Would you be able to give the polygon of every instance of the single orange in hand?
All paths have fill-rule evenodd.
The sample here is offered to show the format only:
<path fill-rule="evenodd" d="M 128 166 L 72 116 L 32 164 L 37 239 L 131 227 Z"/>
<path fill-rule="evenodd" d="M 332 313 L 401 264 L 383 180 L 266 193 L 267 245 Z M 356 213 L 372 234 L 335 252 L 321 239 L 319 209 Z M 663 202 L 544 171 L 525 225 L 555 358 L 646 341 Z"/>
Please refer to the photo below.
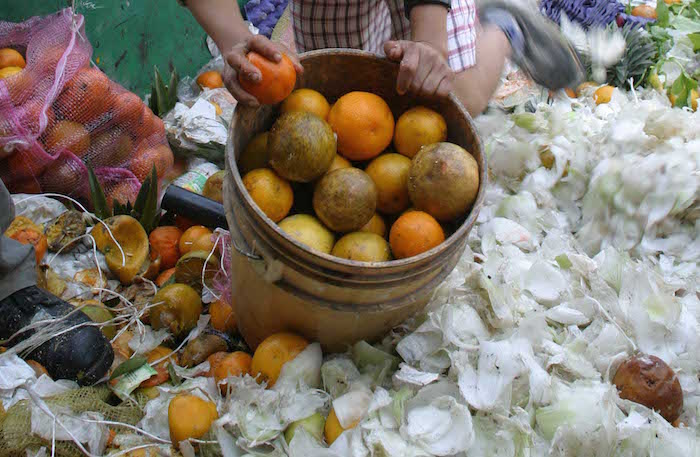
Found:
<path fill-rule="evenodd" d="M 0 51 L 0 69 L 8 67 L 18 67 L 22 69 L 26 67 L 26 62 L 23 56 L 17 51 L 13 49 L 9 48 L 2 48 Z"/>
<path fill-rule="evenodd" d="M 228 303 L 222 300 L 217 300 L 209 305 L 210 320 L 211 324 L 214 329 L 225 333 L 231 333 L 235 332 L 237 328 L 237 324 L 231 304 Z"/>
<path fill-rule="evenodd" d="M 203 89 L 205 88 L 212 89 L 224 87 L 222 76 L 220 72 L 213 70 L 207 71 L 199 75 L 196 80 L 197 84 Z"/>
<path fill-rule="evenodd" d="M 308 346 L 308 341 L 302 337 L 288 332 L 282 332 L 267 337 L 257 348 L 254 354 L 250 370 L 250 374 L 260 382 L 267 382 L 268 387 L 273 387 L 278 378 L 284 364 L 292 360 Z"/>
<path fill-rule="evenodd" d="M 288 181 L 282 178 L 270 169 L 262 168 L 251 171 L 243 177 L 243 184 L 253 200 L 262 211 L 271 219 L 276 223 L 284 219 L 290 210 L 293 204 L 293 191 Z"/>
<path fill-rule="evenodd" d="M 393 139 L 395 122 L 390 108 L 382 98 L 374 94 L 366 92 L 351 92 L 341 97 L 332 107 L 328 116 L 328 121 L 337 136 L 337 148 L 339 153 L 350 160 L 369 160 L 378 155 L 390 145 Z"/>
<path fill-rule="evenodd" d="M 330 106 L 325 97 L 315 90 L 303 88 L 294 91 L 283 102 L 280 109 L 281 113 L 285 113 L 299 111 L 312 113 L 325 120 L 330 110 Z"/>
<path fill-rule="evenodd" d="M 159 254 L 161 258 L 161 269 L 169 269 L 175 267 L 177 261 L 180 257 L 179 242 L 183 232 L 175 226 L 162 226 L 154 229 L 149 236 L 149 240 L 151 247 L 151 260 L 155 260 Z"/>
<path fill-rule="evenodd" d="M 200 238 L 207 235 L 211 237 L 212 231 L 204 226 L 198 225 L 189 228 L 184 232 L 180 238 L 179 243 L 179 250 L 181 255 L 184 255 L 192 251 L 193 244 Z"/>
<path fill-rule="evenodd" d="M 260 104 L 275 104 L 281 102 L 290 95 L 296 83 L 296 71 L 291 60 L 286 55 L 282 54 L 282 58 L 280 62 L 276 63 L 267 59 L 261 55 L 255 52 L 249 52 L 247 55 L 248 60 L 257 67 L 263 77 L 258 82 L 252 82 L 239 75 L 239 81 L 242 88 L 257 99 Z"/>
<path fill-rule="evenodd" d="M 220 387 L 222 393 L 226 393 L 227 387 L 226 378 L 230 376 L 234 377 L 249 374 L 252 360 L 250 355 L 244 352 L 238 351 L 228 354 L 219 360 L 215 360 L 216 364 L 211 367 L 216 382 Z"/>
<path fill-rule="evenodd" d="M 400 259 L 416 256 L 433 248 L 441 244 L 445 239 L 444 231 L 438 222 L 431 216 L 427 213 L 420 211 L 410 211 L 405 213 L 396 220 L 390 231 L 390 245 L 395 258 Z"/>

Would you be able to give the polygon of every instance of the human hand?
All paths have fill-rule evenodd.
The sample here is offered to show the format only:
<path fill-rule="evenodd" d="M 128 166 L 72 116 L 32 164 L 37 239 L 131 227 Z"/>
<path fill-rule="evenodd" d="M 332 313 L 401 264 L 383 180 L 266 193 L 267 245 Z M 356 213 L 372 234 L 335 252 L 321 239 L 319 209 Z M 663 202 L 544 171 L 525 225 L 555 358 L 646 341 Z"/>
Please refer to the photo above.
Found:
<path fill-rule="evenodd" d="M 238 75 L 247 80 L 254 83 L 260 81 L 262 76 L 259 70 L 247 59 L 247 53 L 253 51 L 274 62 L 280 62 L 283 54 L 287 55 L 292 62 L 297 73 L 303 73 L 303 68 L 295 54 L 281 44 L 273 42 L 263 35 L 253 35 L 236 45 L 224 54 L 225 66 L 223 76 L 224 83 L 237 102 L 249 106 L 258 106 L 259 102 L 255 97 L 244 90 L 239 83 Z"/>
<path fill-rule="evenodd" d="M 389 59 L 400 63 L 400 68 L 397 80 L 397 92 L 402 95 L 408 92 L 418 95 L 446 97 L 452 89 L 452 83 L 454 79 L 454 74 L 448 64 L 445 54 L 429 43 L 400 40 L 402 41 L 389 41 L 385 43 L 384 48 L 385 53 Z"/>

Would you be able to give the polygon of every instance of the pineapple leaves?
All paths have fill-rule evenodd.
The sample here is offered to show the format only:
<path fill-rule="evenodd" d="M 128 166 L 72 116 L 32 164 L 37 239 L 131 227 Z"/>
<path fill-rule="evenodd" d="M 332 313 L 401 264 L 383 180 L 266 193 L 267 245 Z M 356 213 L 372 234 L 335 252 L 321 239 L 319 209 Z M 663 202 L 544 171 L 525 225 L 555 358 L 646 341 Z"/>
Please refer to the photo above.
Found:
<path fill-rule="evenodd" d="M 97 217 L 101 219 L 105 219 L 111 216 L 111 214 L 102 185 L 100 183 L 91 167 L 88 167 L 88 176 L 91 200 L 93 205 L 94 212 Z"/>
<path fill-rule="evenodd" d="M 157 113 L 159 116 L 166 113 L 168 111 L 167 106 L 167 97 L 169 93 L 165 84 L 157 67 L 154 66 L 154 87 L 156 94 L 156 100 L 158 112 Z"/>
<path fill-rule="evenodd" d="M 160 213 L 158 205 L 158 180 L 155 167 L 154 165 L 150 174 L 143 183 L 134 203 L 133 208 L 129 212 L 134 218 L 138 219 L 146 232 L 149 233 L 155 228 L 158 222 Z"/>
<path fill-rule="evenodd" d="M 149 106 L 154 113 L 160 117 L 162 117 L 173 108 L 177 100 L 177 88 L 179 81 L 179 76 L 176 70 L 171 71 L 168 85 L 167 86 L 157 67 L 154 66 L 154 73 L 150 99 Z"/>

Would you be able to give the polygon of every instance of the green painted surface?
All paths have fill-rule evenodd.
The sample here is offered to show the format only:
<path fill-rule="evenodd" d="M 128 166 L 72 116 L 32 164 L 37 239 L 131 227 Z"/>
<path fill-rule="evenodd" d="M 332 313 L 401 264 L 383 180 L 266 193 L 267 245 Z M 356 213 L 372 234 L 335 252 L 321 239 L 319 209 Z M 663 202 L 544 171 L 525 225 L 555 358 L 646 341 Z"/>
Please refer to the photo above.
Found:
<path fill-rule="evenodd" d="M 181 76 L 188 75 L 193 76 L 201 66 L 212 58 L 206 46 L 206 35 L 186 8 L 179 5 L 176 0 L 90 0 L 95 8 L 80 7 L 81 1 L 76 1 L 77 9 L 86 19 L 86 34 L 93 47 L 93 61 L 112 79 L 140 96 L 149 93 L 154 64 L 158 66 L 164 76 L 173 66 Z M 20 22 L 32 16 L 50 14 L 70 4 L 67 0 L 0 0 L 0 18 L 7 21 Z"/>

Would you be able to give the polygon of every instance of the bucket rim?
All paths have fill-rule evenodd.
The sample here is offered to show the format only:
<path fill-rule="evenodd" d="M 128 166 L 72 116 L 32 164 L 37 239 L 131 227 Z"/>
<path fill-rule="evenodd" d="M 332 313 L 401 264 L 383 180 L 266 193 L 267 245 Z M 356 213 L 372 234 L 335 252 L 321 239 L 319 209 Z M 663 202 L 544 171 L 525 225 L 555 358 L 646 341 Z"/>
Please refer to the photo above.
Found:
<path fill-rule="evenodd" d="M 474 157 L 479 167 L 479 187 L 475 201 L 459 227 L 439 245 L 416 256 L 382 262 L 368 262 L 345 259 L 313 249 L 288 235 L 256 205 L 242 183 L 242 177 L 238 168 L 234 150 L 233 139 L 234 129 L 243 113 L 258 111 L 261 107 L 236 106 L 230 126 L 226 149 L 226 163 L 230 170 L 237 193 L 241 195 L 246 207 L 254 213 L 257 217 L 261 221 L 279 237 L 295 248 L 324 263 L 324 267 L 358 268 L 373 273 L 381 274 L 383 271 L 408 268 L 427 262 L 441 254 L 468 235 L 476 221 L 484 201 L 488 176 L 487 161 L 482 143 L 472 118 L 459 99 L 451 91 L 446 100 L 455 107 L 471 132 L 474 144 L 470 147 L 461 146 Z M 319 57 L 332 56 L 363 58 L 390 67 L 395 71 L 400 65 L 379 55 L 367 51 L 339 48 L 327 48 L 303 53 L 298 56 L 302 65 L 308 60 Z M 478 154 L 474 154 L 474 150 L 478 150 Z"/>

